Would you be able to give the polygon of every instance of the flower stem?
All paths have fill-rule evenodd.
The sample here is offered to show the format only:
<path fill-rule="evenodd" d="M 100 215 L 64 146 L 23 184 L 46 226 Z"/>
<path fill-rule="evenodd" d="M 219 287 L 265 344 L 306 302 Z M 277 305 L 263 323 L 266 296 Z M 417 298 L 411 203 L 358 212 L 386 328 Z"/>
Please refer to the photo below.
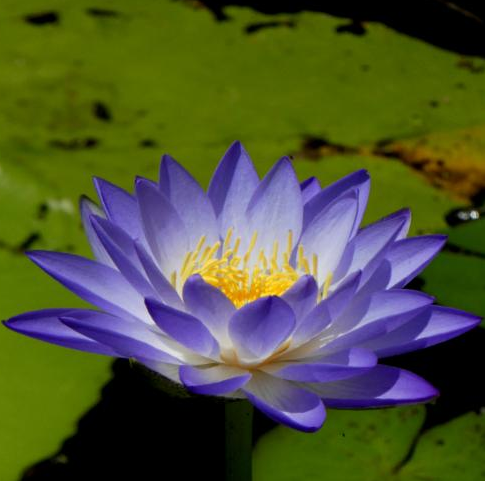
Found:
<path fill-rule="evenodd" d="M 253 406 L 246 400 L 237 400 L 225 402 L 225 469 L 226 481 L 251 481 L 252 477 L 252 426 Z"/>

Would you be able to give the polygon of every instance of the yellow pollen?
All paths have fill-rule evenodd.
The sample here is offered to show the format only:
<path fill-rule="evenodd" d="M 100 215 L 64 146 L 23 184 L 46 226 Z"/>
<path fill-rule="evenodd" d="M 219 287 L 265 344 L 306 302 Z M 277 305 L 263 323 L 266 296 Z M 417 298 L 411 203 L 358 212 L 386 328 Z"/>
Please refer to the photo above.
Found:
<path fill-rule="evenodd" d="M 280 296 L 287 290 L 304 274 L 310 274 L 317 278 L 318 270 L 318 257 L 313 253 L 310 263 L 305 254 L 303 246 L 299 244 L 295 261 L 296 266 L 291 264 L 293 245 L 293 232 L 289 230 L 285 251 L 280 253 L 278 241 L 274 241 L 271 252 L 266 253 L 262 248 L 253 256 L 257 243 L 258 232 L 254 232 L 245 252 L 238 254 L 241 243 L 241 237 L 233 238 L 234 231 L 230 227 L 222 243 L 218 241 L 211 245 L 205 245 L 207 236 L 202 236 L 193 251 L 187 253 L 184 258 L 179 272 L 172 272 L 170 280 L 173 286 L 180 292 L 185 282 L 191 275 L 200 274 L 206 282 L 221 290 L 232 302 L 238 308 L 261 297 L 275 295 Z M 331 281 L 331 275 L 328 275 L 320 295 L 326 297 Z"/>

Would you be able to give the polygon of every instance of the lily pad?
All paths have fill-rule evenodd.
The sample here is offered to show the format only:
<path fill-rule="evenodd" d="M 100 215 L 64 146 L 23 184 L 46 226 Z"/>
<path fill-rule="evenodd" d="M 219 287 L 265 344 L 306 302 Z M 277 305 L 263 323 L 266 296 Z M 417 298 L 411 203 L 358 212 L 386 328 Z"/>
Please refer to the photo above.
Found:
<path fill-rule="evenodd" d="M 416 481 L 420 480 L 441 481 L 460 479 L 471 481 L 483 479 L 485 460 L 481 454 L 485 446 L 485 421 L 484 416 L 470 413 L 420 434 L 425 412 L 423 407 L 409 407 L 356 412 L 346 411 L 330 411 L 325 428 L 313 435 L 299 433 L 279 426 L 260 440 L 254 451 L 254 481 L 295 481 L 301 479 L 312 481 L 330 479 L 334 481 L 360 480 L 371 481 Z"/>
<path fill-rule="evenodd" d="M 485 219 L 480 219 L 461 224 L 447 230 L 448 238 L 448 242 L 455 250 L 464 252 L 471 256 L 477 257 L 479 258 L 483 256 L 485 259 Z"/>

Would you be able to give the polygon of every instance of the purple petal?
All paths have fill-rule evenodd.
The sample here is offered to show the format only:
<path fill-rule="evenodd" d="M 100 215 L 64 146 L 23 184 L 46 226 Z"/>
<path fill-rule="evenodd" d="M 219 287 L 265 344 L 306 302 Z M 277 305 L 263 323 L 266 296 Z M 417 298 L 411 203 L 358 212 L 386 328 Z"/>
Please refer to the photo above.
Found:
<path fill-rule="evenodd" d="M 347 276 L 346 280 L 339 285 L 329 296 L 328 298 L 323 300 L 327 306 L 331 319 L 336 319 L 351 303 L 360 283 L 361 273 L 357 270 L 354 274 Z"/>
<path fill-rule="evenodd" d="M 358 297 L 363 298 L 368 297 L 379 291 L 385 290 L 389 283 L 391 276 L 391 266 L 389 262 L 385 259 L 383 259 L 375 271 L 371 274 L 369 278 L 365 284 L 359 287 Z"/>
<path fill-rule="evenodd" d="M 197 394 L 212 395 L 220 395 L 235 391 L 244 386 L 252 377 L 250 373 L 237 367 L 222 365 L 214 365 L 206 367 L 195 367 L 188 365 L 180 366 L 179 373 L 182 383 L 192 392 Z"/>
<path fill-rule="evenodd" d="M 144 320 L 149 319 L 142 297 L 126 280 L 119 272 L 109 267 L 91 260 L 71 254 L 45 251 L 32 251 L 27 253 L 30 259 L 50 275 L 81 298 L 105 311 L 121 317 L 133 317 Z"/>
<path fill-rule="evenodd" d="M 334 282 L 340 280 L 350 273 L 358 271 L 362 271 L 361 283 L 364 284 L 380 263 L 394 242 L 402 227 L 410 216 L 409 210 L 405 209 L 397 212 L 381 220 L 370 225 L 359 231 L 349 244 L 335 273 L 334 278 Z"/>
<path fill-rule="evenodd" d="M 306 383 L 301 386 L 318 394 L 329 407 L 344 408 L 365 408 L 389 406 L 429 401 L 439 395 L 438 391 L 426 381 L 413 373 L 393 367 L 378 365 L 367 373 L 345 380 L 328 383 Z"/>
<path fill-rule="evenodd" d="M 174 287 L 168 281 L 155 263 L 152 257 L 145 249 L 141 242 L 135 241 L 135 248 L 139 259 L 149 280 L 163 302 L 179 310 L 183 309 L 183 303 Z"/>
<path fill-rule="evenodd" d="M 230 319 L 236 310 L 233 304 L 220 290 L 205 282 L 201 276 L 197 274 L 188 278 L 184 285 L 183 292 L 183 296 L 185 303 L 193 315 L 202 321 L 216 339 L 222 344 L 227 346 L 231 343 L 228 334 L 228 327 Z"/>
<path fill-rule="evenodd" d="M 433 302 L 434 298 L 424 293 L 407 289 L 389 289 L 391 290 L 377 292 L 368 298 L 362 299 L 351 304 L 329 328 L 329 332 L 336 333 L 341 333 L 380 321 L 384 321 L 389 322 L 399 316 L 415 314 L 421 309 L 429 305 Z"/>
<path fill-rule="evenodd" d="M 221 160 L 213 176 L 208 189 L 208 196 L 212 202 L 215 213 L 218 219 L 221 233 L 225 234 L 230 227 L 234 227 L 237 235 L 240 231 L 246 227 L 246 219 L 245 214 L 247 206 L 259 182 L 259 178 L 247 153 L 240 142 L 236 141 L 230 147 Z"/>
<path fill-rule="evenodd" d="M 411 213 L 409 210 L 409 215 L 404 224 L 401 228 L 397 236 L 396 240 L 400 240 L 406 238 L 406 237 L 408 234 L 411 222 Z"/>
<path fill-rule="evenodd" d="M 320 181 L 315 177 L 310 177 L 301 183 L 300 186 L 302 196 L 302 200 L 303 204 L 305 204 L 316 195 L 321 191 Z"/>
<path fill-rule="evenodd" d="M 116 246 L 116 248 L 122 252 L 124 256 L 134 264 L 137 268 L 141 269 L 141 264 L 138 258 L 135 247 L 133 238 L 118 226 L 112 222 L 104 218 L 93 215 L 90 220 L 94 230 L 100 240 L 103 246 L 107 251 L 108 255 L 110 255 L 109 247 L 105 246 L 108 242 L 110 246 Z M 101 241 L 101 232 L 104 240 Z"/>
<path fill-rule="evenodd" d="M 313 309 L 317 301 L 318 287 L 313 276 L 309 275 L 306 275 L 299 278 L 292 287 L 285 292 L 281 297 L 285 301 L 286 301 L 293 311 L 297 320 L 302 319 Z"/>
<path fill-rule="evenodd" d="M 481 318 L 460 310 L 438 306 L 434 306 L 421 313 L 402 326 L 388 333 L 365 344 L 365 348 L 372 349 L 380 357 L 384 357 L 397 355 L 431 346 L 442 342 L 457 336 L 477 326 L 480 322 Z"/>
<path fill-rule="evenodd" d="M 108 218 L 122 229 L 126 231 L 132 238 L 143 238 L 143 234 L 137 202 L 133 196 L 119 187 L 105 180 L 94 177 L 94 184 Z"/>
<path fill-rule="evenodd" d="M 358 375 L 374 367 L 377 363 L 377 357 L 371 350 L 359 348 L 352 348 L 332 355 L 301 361 L 274 362 L 263 367 L 264 371 L 277 377 L 288 380 L 304 382 L 326 382 L 344 379 Z"/>
<path fill-rule="evenodd" d="M 261 182 L 255 191 L 248 205 L 247 212 L 249 227 L 249 232 L 258 232 L 256 252 L 263 248 L 268 256 L 271 252 L 275 241 L 279 244 L 280 258 L 287 244 L 289 231 L 291 231 L 295 241 L 300 236 L 302 221 L 302 203 L 300 187 L 292 165 L 288 157 L 279 160 Z"/>
<path fill-rule="evenodd" d="M 319 397 L 311 392 L 296 387 L 287 381 L 279 379 L 263 373 L 257 372 L 245 387 L 242 389 L 251 403 L 269 417 L 275 421 L 305 432 L 313 432 L 317 430 L 322 426 L 325 419 L 325 409 Z"/>
<path fill-rule="evenodd" d="M 402 325 L 429 306 L 433 301 L 432 297 L 418 291 L 393 289 L 388 291 L 382 291 L 375 294 L 369 299 L 358 304 L 342 314 L 341 318 L 333 324 L 322 334 L 326 337 L 337 334 L 337 338 L 326 343 L 318 352 L 330 352 L 355 346 L 377 337 Z"/>
<path fill-rule="evenodd" d="M 203 356 L 212 357 L 216 356 L 219 351 L 218 343 L 209 331 L 200 320 L 189 314 L 179 311 L 161 303 L 154 299 L 146 299 L 146 305 L 155 323 L 167 334 L 182 345 L 195 352 Z"/>
<path fill-rule="evenodd" d="M 443 235 L 429 235 L 400 240 L 394 244 L 386 255 L 386 259 L 391 265 L 391 275 L 387 288 L 397 287 L 403 287 L 426 267 L 441 249 L 446 241 L 447 236 Z"/>
<path fill-rule="evenodd" d="M 60 318 L 63 323 L 70 328 L 102 344 L 109 346 L 120 355 L 126 357 L 141 357 L 163 362 L 180 363 L 179 353 L 164 342 L 162 336 L 155 334 L 142 323 L 129 321 L 100 312 L 87 310 L 82 312 L 68 314 Z"/>
<path fill-rule="evenodd" d="M 178 163 L 168 155 L 164 155 L 160 167 L 160 190 L 172 204 L 185 226 L 189 241 L 189 246 L 190 250 L 194 249 L 201 237 L 205 234 L 207 244 L 211 245 L 219 240 L 217 220 L 211 202 L 204 191 L 193 177 Z"/>
<path fill-rule="evenodd" d="M 367 203 L 370 186 L 370 177 L 366 170 L 360 170 L 350 174 L 325 188 L 318 194 L 311 199 L 305 206 L 303 224 L 303 231 L 310 224 L 312 220 L 322 212 L 326 208 L 339 197 L 357 189 L 358 209 L 357 207 L 356 221 L 352 233 L 352 237 L 357 230 L 362 220 Z"/>
<path fill-rule="evenodd" d="M 246 359 L 263 358 L 271 354 L 285 341 L 292 332 L 295 326 L 295 317 L 293 311 L 287 303 L 278 297 L 272 296 L 259 299 L 244 306 L 235 312 L 229 323 L 229 334 L 233 342 L 238 356 Z"/>
<path fill-rule="evenodd" d="M 125 232 L 115 225 L 104 219 L 93 217 L 92 222 L 94 228 L 100 240 L 118 269 L 130 284 L 144 297 L 157 297 L 157 294 L 150 283 L 145 277 L 134 247 L 134 242 Z"/>
<path fill-rule="evenodd" d="M 303 233 L 300 242 L 304 249 L 306 257 L 311 260 L 314 254 L 318 259 L 318 273 L 317 280 L 319 285 L 323 284 L 329 274 L 334 272 L 339 263 L 350 237 L 356 218 L 358 204 L 355 190 L 341 197 L 315 217 Z"/>
<path fill-rule="evenodd" d="M 331 323 L 333 319 L 337 318 L 340 314 L 349 304 L 357 288 L 360 281 L 360 274 L 359 272 L 349 277 L 347 281 L 341 284 L 341 286 L 327 298 L 318 303 L 314 309 L 304 318 L 297 318 L 297 322 L 300 321 L 292 337 L 292 345 L 296 346 L 308 341 L 321 333 L 321 331 Z"/>
<path fill-rule="evenodd" d="M 116 356 L 119 354 L 108 346 L 99 343 L 71 329 L 62 323 L 59 318 L 62 316 L 74 314 L 83 311 L 78 309 L 46 309 L 42 310 L 29 312 L 16 316 L 4 322 L 5 326 L 12 330 L 30 337 L 61 346 L 82 351 L 112 356 Z"/>
<path fill-rule="evenodd" d="M 101 263 L 114 268 L 114 264 L 110 257 L 106 251 L 93 228 L 91 221 L 91 216 L 96 215 L 100 217 L 104 217 L 104 212 L 93 202 L 88 198 L 82 195 L 80 202 L 80 209 L 83 226 L 93 253 L 96 259 Z"/>
<path fill-rule="evenodd" d="M 150 183 L 139 179 L 136 184 L 136 190 L 139 202 L 141 215 L 143 226 L 147 241 L 156 260 L 161 267 L 162 271 L 165 276 L 170 276 L 172 272 L 178 270 L 189 247 L 187 233 L 184 225 L 182 221 L 168 199 L 157 189 Z"/>

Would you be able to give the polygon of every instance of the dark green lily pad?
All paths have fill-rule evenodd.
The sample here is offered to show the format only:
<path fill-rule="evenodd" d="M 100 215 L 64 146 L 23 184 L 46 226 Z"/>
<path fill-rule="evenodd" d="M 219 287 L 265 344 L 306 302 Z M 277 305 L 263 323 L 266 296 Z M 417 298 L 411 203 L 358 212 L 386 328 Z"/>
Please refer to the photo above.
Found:
<path fill-rule="evenodd" d="M 477 257 L 485 257 L 485 219 L 479 219 L 481 220 L 472 221 L 461 224 L 447 230 L 448 238 L 448 244 L 450 244 L 451 248 L 456 248 L 457 251 L 462 251 L 470 256 Z"/>

